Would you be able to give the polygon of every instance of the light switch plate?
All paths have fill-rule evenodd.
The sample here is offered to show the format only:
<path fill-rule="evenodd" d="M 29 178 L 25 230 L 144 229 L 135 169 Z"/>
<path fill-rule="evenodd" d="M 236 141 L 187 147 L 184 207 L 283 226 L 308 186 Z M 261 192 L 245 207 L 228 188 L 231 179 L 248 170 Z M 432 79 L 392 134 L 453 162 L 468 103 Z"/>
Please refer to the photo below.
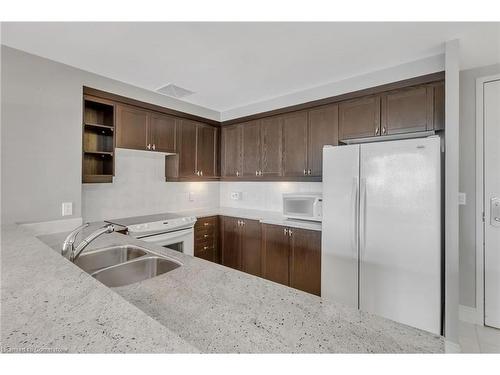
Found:
<path fill-rule="evenodd" d="M 466 193 L 462 193 L 460 192 L 458 196 L 458 201 L 459 205 L 466 205 Z"/>
<path fill-rule="evenodd" d="M 231 192 L 231 199 L 234 200 L 241 200 L 242 198 L 242 193 L 240 192 Z"/>
<path fill-rule="evenodd" d="M 73 214 L 72 211 L 72 202 L 63 202 L 62 205 L 62 216 L 70 216 Z"/>
<path fill-rule="evenodd" d="M 192 202 L 195 200 L 195 193 L 191 191 L 191 192 L 188 193 L 188 200 Z"/>

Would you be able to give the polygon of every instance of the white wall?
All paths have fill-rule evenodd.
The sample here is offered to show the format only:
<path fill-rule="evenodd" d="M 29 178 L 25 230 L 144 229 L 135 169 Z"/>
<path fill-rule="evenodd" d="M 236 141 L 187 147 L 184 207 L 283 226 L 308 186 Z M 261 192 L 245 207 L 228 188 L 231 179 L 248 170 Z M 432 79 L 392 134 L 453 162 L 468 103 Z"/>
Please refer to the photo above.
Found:
<path fill-rule="evenodd" d="M 227 207 L 276 211 L 282 212 L 282 194 L 294 192 L 322 192 L 322 182 L 220 182 L 220 206 Z M 231 200 L 231 192 L 242 192 L 242 200 Z"/>
<path fill-rule="evenodd" d="M 1 188 L 2 210 L 1 214 L 3 223 L 45 221 L 61 219 L 61 202 L 73 202 L 74 208 L 72 217 L 79 217 L 81 213 L 81 201 L 82 187 L 81 183 L 82 111 L 82 89 L 84 85 L 174 109 L 182 110 L 208 118 L 218 119 L 219 113 L 145 90 L 7 47 L 2 46 L 1 63 L 1 122 L 2 126 L 1 153 Z"/>
<path fill-rule="evenodd" d="M 165 154 L 122 149 L 116 149 L 115 176 L 112 184 L 84 184 L 82 188 L 82 214 L 85 221 L 90 221 L 183 210 L 202 208 L 213 208 L 219 206 L 219 189 L 218 182 L 165 182 Z M 193 200 L 189 200 L 190 191 Z"/>
<path fill-rule="evenodd" d="M 466 70 L 460 72 L 460 191 L 466 193 L 467 201 L 465 206 L 460 206 L 460 304 L 471 307 L 476 307 L 476 242 L 476 203 L 476 146 L 476 78 L 497 74 L 500 74 L 500 64 L 487 66 Z"/>
<path fill-rule="evenodd" d="M 376 86 L 394 82 L 432 73 L 439 72 L 444 70 L 444 54 L 434 56 L 375 71 L 338 81 L 270 99 L 254 103 L 222 112 L 220 120 L 224 121 L 253 114 L 303 103 L 315 100 L 339 95 Z"/>

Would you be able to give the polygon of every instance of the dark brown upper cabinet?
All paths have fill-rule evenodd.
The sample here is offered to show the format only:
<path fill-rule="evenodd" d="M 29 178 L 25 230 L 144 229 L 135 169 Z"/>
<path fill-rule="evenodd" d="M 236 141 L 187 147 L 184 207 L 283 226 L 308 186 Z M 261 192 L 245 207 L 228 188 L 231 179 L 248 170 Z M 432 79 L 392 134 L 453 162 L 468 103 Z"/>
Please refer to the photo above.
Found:
<path fill-rule="evenodd" d="M 213 178 L 217 177 L 217 128 L 201 124 L 197 124 L 196 131 L 196 170 L 199 177 L 208 178 Z"/>
<path fill-rule="evenodd" d="M 317 177 L 322 177 L 322 172 L 323 146 L 328 145 L 338 145 L 338 105 L 335 104 L 324 106 L 309 111 L 308 116 L 308 168 L 307 172 L 308 176 Z"/>
<path fill-rule="evenodd" d="M 222 127 L 221 138 L 221 159 L 222 169 L 221 173 L 223 177 L 234 178 L 239 178 L 242 174 L 242 165 L 241 161 L 242 143 L 242 125 L 238 125 L 234 126 Z"/>
<path fill-rule="evenodd" d="M 317 231 L 294 228 L 289 228 L 290 250 L 290 286 L 292 287 L 312 294 L 321 295 L 321 232 Z"/>
<path fill-rule="evenodd" d="M 433 99 L 434 90 L 432 86 L 419 86 L 395 91 L 383 94 L 381 100 L 381 135 L 387 135 L 411 132 L 425 131 L 433 129 L 434 113 L 434 97 Z"/>
<path fill-rule="evenodd" d="M 339 139 L 343 140 L 344 139 L 361 138 L 381 135 L 380 134 L 380 95 L 375 95 L 346 101 L 339 104 Z"/>
<path fill-rule="evenodd" d="M 242 164 L 242 177 L 249 178 L 253 178 L 257 177 L 261 168 L 261 138 L 260 136 L 261 132 L 260 121 L 253 121 L 247 123 L 241 124 L 242 140 L 242 148 L 241 152 L 242 158 L 241 162 Z"/>
<path fill-rule="evenodd" d="M 178 131 L 179 144 L 178 145 L 178 154 L 176 155 L 178 159 L 178 174 L 174 177 L 193 177 L 197 175 L 196 160 L 197 153 L 196 152 L 196 141 L 197 125 L 195 122 L 188 120 L 181 120 L 179 124 Z"/>
<path fill-rule="evenodd" d="M 150 148 L 154 151 L 173 153 L 176 153 L 176 127 L 177 121 L 175 117 L 155 113 L 151 113 L 150 120 Z"/>
<path fill-rule="evenodd" d="M 308 165 L 307 161 L 308 151 L 308 115 L 307 111 L 302 111 L 283 116 L 283 175 L 292 177 L 303 176 L 307 176 L 308 172 Z"/>
<path fill-rule="evenodd" d="M 148 111 L 125 105 L 117 105 L 116 110 L 116 147 L 141 150 L 147 150 L 150 144 L 148 130 L 150 118 L 150 114 Z"/>
<path fill-rule="evenodd" d="M 166 176 L 167 180 L 205 180 L 216 179 L 218 175 L 218 160 L 217 156 L 218 150 L 218 129 L 214 127 L 206 125 L 185 119 L 179 119 L 177 125 L 177 153 L 174 155 L 168 155 L 166 159 Z"/>
<path fill-rule="evenodd" d="M 282 116 L 276 116 L 261 120 L 260 133 L 260 153 L 261 157 L 260 168 L 258 175 L 261 177 L 273 177 L 282 176 L 282 140 L 283 118 Z"/>
<path fill-rule="evenodd" d="M 117 105 L 117 134 L 116 147 L 140 150 L 145 150 L 163 152 L 176 152 L 176 118 L 158 113 L 144 110 L 135 107 L 123 105 Z"/>

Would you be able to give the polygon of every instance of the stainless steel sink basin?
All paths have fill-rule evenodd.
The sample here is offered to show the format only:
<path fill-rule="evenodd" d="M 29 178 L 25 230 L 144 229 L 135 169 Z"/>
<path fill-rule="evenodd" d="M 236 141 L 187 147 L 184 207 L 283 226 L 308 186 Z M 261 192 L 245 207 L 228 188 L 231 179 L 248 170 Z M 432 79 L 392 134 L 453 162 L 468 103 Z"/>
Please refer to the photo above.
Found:
<path fill-rule="evenodd" d="M 181 264 L 170 259 L 154 256 L 148 256 L 136 259 L 114 266 L 102 269 L 93 273 L 91 275 L 104 284 L 109 287 L 117 287 L 126 285 L 145 280 L 171 271 L 181 266 Z"/>
<path fill-rule="evenodd" d="M 82 253 L 79 258 L 76 259 L 75 264 L 88 273 L 92 273 L 98 270 L 126 262 L 133 259 L 143 256 L 147 254 L 145 250 L 135 246 L 125 245 L 121 246 L 114 246 L 86 252 Z"/>

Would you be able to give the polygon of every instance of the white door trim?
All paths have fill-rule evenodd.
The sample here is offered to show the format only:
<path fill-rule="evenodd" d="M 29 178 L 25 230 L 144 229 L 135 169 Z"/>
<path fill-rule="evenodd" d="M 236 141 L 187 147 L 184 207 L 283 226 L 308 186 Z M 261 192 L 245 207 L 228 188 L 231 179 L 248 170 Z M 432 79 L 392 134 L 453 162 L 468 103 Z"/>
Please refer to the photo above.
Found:
<path fill-rule="evenodd" d="M 476 78 L 476 300 L 477 322 L 484 326 L 484 232 L 484 224 L 483 220 L 484 204 L 484 112 L 484 84 L 493 81 L 500 80 L 500 74 Z"/>

